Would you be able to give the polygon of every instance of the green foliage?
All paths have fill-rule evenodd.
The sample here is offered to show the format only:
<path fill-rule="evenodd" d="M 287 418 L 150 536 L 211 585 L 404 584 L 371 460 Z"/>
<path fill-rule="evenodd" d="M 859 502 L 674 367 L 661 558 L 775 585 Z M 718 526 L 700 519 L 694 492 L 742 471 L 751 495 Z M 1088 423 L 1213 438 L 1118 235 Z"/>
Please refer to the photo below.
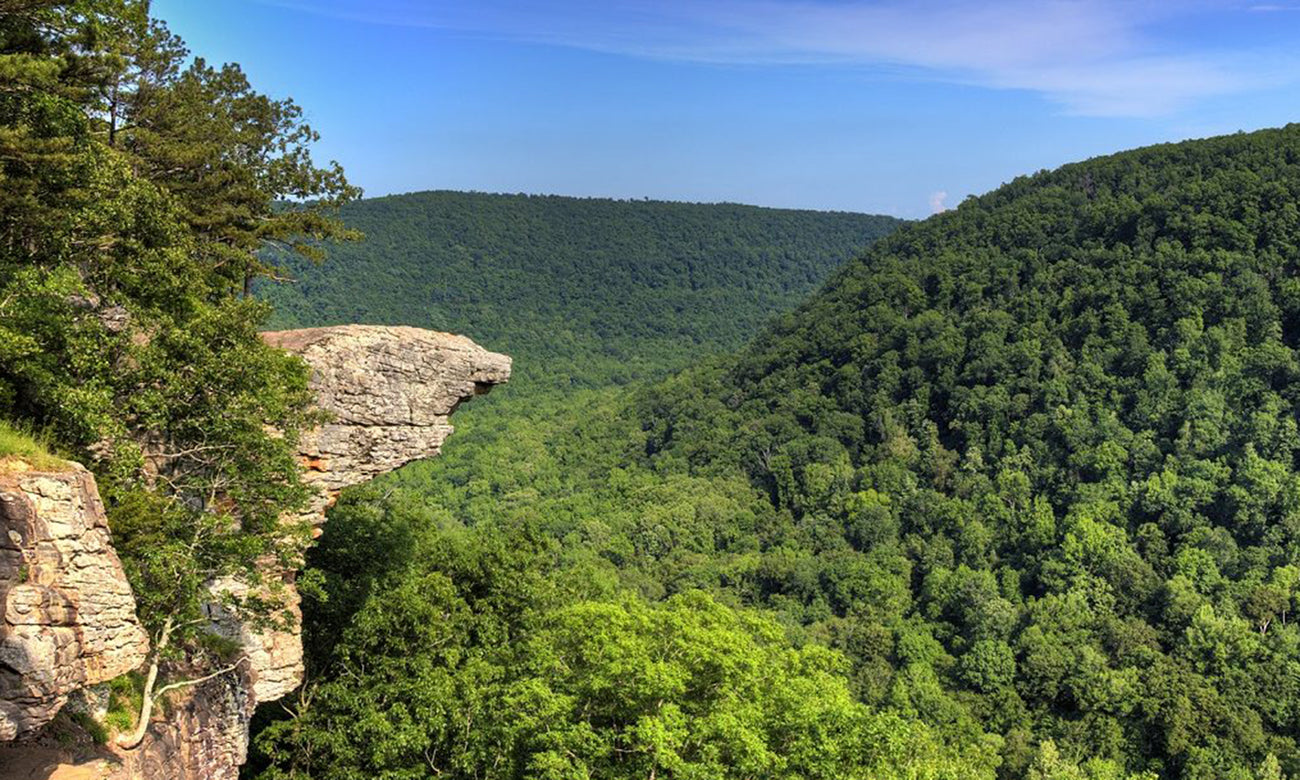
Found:
<path fill-rule="evenodd" d="M 882 240 L 736 358 L 704 364 L 647 389 L 547 397 L 496 431 L 471 416 L 469 437 L 451 440 L 446 457 L 392 474 L 377 486 L 425 508 L 431 524 L 480 532 L 524 524 L 558 544 L 559 567 L 657 602 L 704 590 L 732 608 L 768 610 L 798 646 L 823 642 L 845 655 L 852 693 L 870 709 L 924 722 L 950 745 L 997 745 L 1001 777 L 1245 778 L 1297 774 L 1300 631 L 1296 624 L 1298 551 L 1300 322 L 1300 125 L 1283 129 L 1144 149 L 1029 177 Z"/>
<path fill-rule="evenodd" d="M 22 459 L 37 469 L 58 469 L 64 462 L 50 452 L 47 444 L 39 438 L 0 419 L 0 459 L 13 456 Z"/>
<path fill-rule="evenodd" d="M 1300 125 L 1278 130 L 1140 150 L 1026 178 L 882 241 L 739 357 L 702 418 L 697 405 L 651 400 L 645 407 L 652 463 L 734 463 L 797 526 L 817 526 L 820 545 L 856 547 L 867 560 L 884 555 L 910 576 L 910 593 L 883 625 L 922 619 L 944 653 L 928 664 L 951 700 L 1009 739 L 1022 731 L 1078 757 L 1113 761 L 1117 771 L 1154 771 L 1169 777 L 1247 776 L 1270 752 L 1287 768 L 1299 763 L 1293 717 L 1296 626 L 1280 622 L 1297 593 L 1289 584 L 1297 558 L 1297 337 L 1294 327 Z M 869 490 L 886 499 L 872 521 L 888 528 L 865 547 L 853 538 L 855 496 Z M 858 600 L 838 601 L 825 579 L 816 590 L 834 617 L 852 621 Z M 893 675 L 910 671 L 898 654 L 899 629 L 894 627 Z M 873 664 L 875 653 L 853 653 L 858 664 Z"/>
<path fill-rule="evenodd" d="M 54 446 L 94 469 L 146 624 L 157 634 L 168 620 L 178 626 L 171 648 L 182 650 L 198 625 L 205 582 L 228 573 L 255 577 L 255 562 L 269 555 L 293 556 L 299 540 L 279 527 L 278 518 L 305 500 L 294 452 L 299 431 L 315 423 L 305 365 L 262 343 L 256 330 L 269 312 L 264 304 L 238 296 L 250 276 L 267 271 L 255 253 L 265 245 L 304 232 L 318 239 L 349 235 L 324 209 L 354 194 L 336 168 L 316 169 L 306 148 L 314 137 L 290 102 L 271 100 L 253 91 L 233 65 L 216 72 L 199 63 L 184 67 L 184 47 L 135 0 L 84 0 L 70 3 L 26 2 L 0 5 L 0 196 L 0 416 L 48 432 Z M 319 199 L 296 210 L 272 208 L 285 197 Z M 195 157 L 168 158 L 186 147 Z"/>
<path fill-rule="evenodd" d="M 706 354 L 739 347 L 754 336 L 771 315 L 793 308 L 851 254 L 903 223 L 893 218 L 853 214 L 779 210 L 727 204 L 714 205 L 437 191 L 370 199 L 343 206 L 340 219 L 368 236 L 364 242 L 338 247 L 324 266 L 276 256 L 296 282 L 259 285 L 259 294 L 275 305 L 274 328 L 358 322 L 411 325 L 468 334 L 483 346 L 512 355 L 516 362 L 509 395 L 534 397 L 540 392 L 600 387 L 662 376 Z"/>
<path fill-rule="evenodd" d="M 271 245 L 317 261 L 323 257 L 319 241 L 359 238 L 326 211 L 360 195 L 360 190 L 348 184 L 338 163 L 318 169 L 310 157 L 310 147 L 319 137 L 302 119 L 302 110 L 290 100 L 273 100 L 255 91 L 237 63 L 215 68 L 199 57 L 184 69 L 178 69 L 185 53 L 178 40 L 159 62 L 148 62 L 148 79 L 139 79 L 131 100 L 122 102 L 125 129 L 117 130 L 125 147 L 142 163 L 144 177 L 165 187 L 175 199 L 183 219 L 197 237 L 199 250 L 219 275 L 246 293 L 255 277 L 275 274 L 276 269 L 261 260 L 257 251 Z M 157 24 L 139 36 L 148 54 L 159 55 Z"/>
<path fill-rule="evenodd" d="M 109 682 L 109 702 L 103 725 L 112 733 L 128 733 L 135 725 L 135 719 L 141 708 L 144 682 L 142 675 L 136 671 L 115 678 Z"/>
<path fill-rule="evenodd" d="M 471 333 L 478 342 L 513 355 L 516 370 L 509 387 L 458 412 L 451 452 L 472 457 L 448 459 L 454 485 L 484 487 L 498 476 L 515 485 L 522 481 L 514 463 L 536 476 L 526 495 L 549 505 L 520 519 L 537 529 L 564 522 L 563 495 L 545 492 L 559 469 L 621 474 L 622 453 L 578 444 L 564 453 L 549 453 L 541 438 L 550 419 L 573 404 L 586 406 L 595 421 L 610 422 L 612 392 L 600 388 L 663 375 L 709 353 L 737 346 L 753 336 L 767 316 L 792 306 L 855 249 L 896 227 L 896 219 L 741 207 L 435 192 L 365 201 L 343 208 L 343 219 L 369 236 L 365 242 L 337 250 L 328 266 L 294 265 L 295 284 L 260 287 L 259 294 L 277 304 L 274 325 L 295 326 L 349 321 L 396 322 Z M 328 543 L 313 551 L 305 621 L 309 677 L 334 681 L 312 695 L 313 707 L 338 707 L 330 717 L 346 721 L 364 706 L 327 662 L 360 608 L 415 556 L 427 556 L 414 541 L 423 527 L 460 528 L 462 523 L 422 496 L 398 490 L 383 503 L 347 496 L 328 527 Z M 637 574 L 630 559 L 622 572 L 594 552 L 565 545 L 559 552 L 571 589 L 589 597 L 612 598 L 624 585 L 659 598 L 665 592 L 652 576 Z M 278 735 L 263 739 L 281 769 L 318 752 L 312 736 L 335 725 L 312 717 L 293 724 L 295 741 L 285 744 Z M 638 501 L 681 505 L 686 486 L 674 484 Z M 615 521 L 629 512 L 619 499 L 582 510 Z M 350 751 L 313 766 L 369 766 Z M 512 468 L 498 469 L 475 456 L 499 457 L 508 452 Z M 460 757 L 461 771 L 470 773 L 481 758 Z M 612 444 L 604 426 L 591 424 L 586 430 Z M 431 464 L 417 464 L 402 477 L 414 479 Z M 484 696 L 466 681 L 457 695 Z M 739 478 L 733 488 L 745 500 L 750 488 Z M 368 709 L 376 729 L 390 722 Z M 322 599 L 309 592 L 319 577 Z"/>
<path fill-rule="evenodd" d="M 261 730 L 257 748 L 271 764 L 262 777 L 368 778 L 467 777 L 675 777 L 928 778 L 991 777 L 996 758 L 984 744 L 957 751 L 916 721 L 870 711 L 851 696 L 841 655 L 818 645 L 793 646 L 777 622 L 726 606 L 696 590 L 657 604 L 611 593 L 595 579 L 562 564 L 558 545 L 524 525 L 494 530 L 440 530 L 405 499 L 355 493 L 340 506 L 328 531 L 345 537 L 325 547 L 337 562 L 363 534 L 381 555 L 396 554 L 386 571 L 326 579 L 325 615 L 309 603 L 313 656 L 324 681 L 298 695 L 296 715 Z M 341 633 L 329 616 L 339 614 L 339 599 L 352 605 Z"/>

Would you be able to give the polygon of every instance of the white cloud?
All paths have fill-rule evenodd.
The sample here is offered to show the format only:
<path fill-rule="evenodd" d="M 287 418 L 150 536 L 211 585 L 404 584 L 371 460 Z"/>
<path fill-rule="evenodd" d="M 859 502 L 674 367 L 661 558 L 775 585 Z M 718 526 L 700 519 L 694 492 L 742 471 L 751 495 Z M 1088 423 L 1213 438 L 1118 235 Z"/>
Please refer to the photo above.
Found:
<path fill-rule="evenodd" d="M 1030 90 L 1054 101 L 1069 113 L 1109 116 L 1146 116 L 1171 113 L 1205 97 L 1274 85 L 1300 71 L 1293 55 L 1270 67 L 1257 52 L 1186 52 L 1154 35 L 1164 23 L 1182 21 L 1197 14 L 1290 9 L 1292 5 L 1237 5 L 1231 0 L 1011 0 L 876 0 L 546 0 L 531 3 L 497 0 L 263 0 L 277 5 L 375 23 L 433 27 L 635 56 L 727 64 L 822 64 L 900 70 L 914 77 L 992 88 Z"/>
<path fill-rule="evenodd" d="M 938 214 L 949 209 L 946 203 L 948 196 L 948 191 L 940 190 L 930 194 L 928 201 L 931 214 Z"/>

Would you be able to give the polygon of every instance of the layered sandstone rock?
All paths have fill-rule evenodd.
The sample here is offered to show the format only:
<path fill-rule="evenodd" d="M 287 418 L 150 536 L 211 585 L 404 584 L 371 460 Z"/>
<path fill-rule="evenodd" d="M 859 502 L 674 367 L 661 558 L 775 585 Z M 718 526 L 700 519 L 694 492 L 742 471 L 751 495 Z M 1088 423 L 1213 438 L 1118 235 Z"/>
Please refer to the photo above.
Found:
<path fill-rule="evenodd" d="M 234 672 L 211 678 L 170 696 L 166 718 L 155 723 L 139 747 L 130 751 L 122 751 L 115 761 L 105 767 L 107 780 L 238 780 L 240 766 L 246 761 L 249 739 L 249 725 L 257 702 L 253 694 L 251 674 L 242 665 Z"/>
<path fill-rule="evenodd" d="M 5 607 L 4 639 L 0 643 L 0 741 L 29 733 L 54 715 L 72 690 L 106 680 L 141 665 L 148 651 L 147 639 L 136 620 L 132 595 L 112 548 L 92 476 L 71 463 L 67 471 L 53 474 L 0 469 L 0 596 Z M 297 520 L 319 526 L 339 491 L 415 460 L 436 455 L 452 429 L 447 419 L 460 403 L 509 379 L 510 358 L 486 351 L 465 337 L 413 328 L 356 325 L 267 333 L 264 340 L 303 357 L 312 369 L 312 388 L 331 421 L 302 438 L 301 449 L 306 482 L 316 490 L 311 506 Z M 114 780 L 235 780 L 247 753 L 250 720 L 258 703 L 278 699 L 300 685 L 303 673 L 301 636 L 295 631 L 255 631 L 215 605 L 210 610 L 215 629 L 241 642 L 247 661 L 233 670 L 171 694 L 138 747 L 94 764 Z M 300 617 L 292 572 L 282 572 L 288 611 L 296 625 Z M 245 593 L 248 587 L 233 579 L 212 583 L 213 592 Z M 202 670 L 171 670 L 169 676 L 202 676 Z"/>
<path fill-rule="evenodd" d="M 485 350 L 466 337 L 411 327 L 348 325 L 264 333 L 265 342 L 301 356 L 312 369 L 311 385 L 319 408 L 331 415 L 330 421 L 303 437 L 300 446 L 305 481 L 317 491 L 306 512 L 298 519 L 320 526 L 326 511 L 343 488 L 360 484 L 414 460 L 434 457 L 453 430 L 448 418 L 461 403 L 509 380 L 511 358 Z M 256 631 L 214 608 L 213 617 L 219 631 L 241 642 L 251 662 L 253 694 L 258 702 L 278 700 L 301 684 L 303 672 L 302 643 L 297 631 Z M 294 625 L 301 619 L 291 572 L 286 573 L 286 606 Z M 247 589 L 241 582 L 226 580 L 214 585 L 214 591 L 242 595 Z"/>
<path fill-rule="evenodd" d="M 3 607 L 0 642 L 0 741 L 29 735 L 54 717 L 74 690 L 111 679 L 141 665 L 148 652 L 148 637 L 136 618 L 134 598 L 119 559 L 111 545 L 108 527 L 93 475 L 72 462 L 60 471 L 33 471 L 21 459 L 0 460 L 0 603 Z"/>
<path fill-rule="evenodd" d="M 414 460 L 435 456 L 453 429 L 447 420 L 459 404 L 509 379 L 511 358 L 487 351 L 466 337 L 411 327 L 350 325 L 264 333 L 266 342 L 302 356 L 313 370 L 312 385 L 319 407 L 332 415 L 334 419 L 304 438 L 301 449 L 308 483 L 318 488 L 318 496 L 307 517 L 315 522 L 323 521 L 324 511 L 342 488 L 365 482 Z"/>

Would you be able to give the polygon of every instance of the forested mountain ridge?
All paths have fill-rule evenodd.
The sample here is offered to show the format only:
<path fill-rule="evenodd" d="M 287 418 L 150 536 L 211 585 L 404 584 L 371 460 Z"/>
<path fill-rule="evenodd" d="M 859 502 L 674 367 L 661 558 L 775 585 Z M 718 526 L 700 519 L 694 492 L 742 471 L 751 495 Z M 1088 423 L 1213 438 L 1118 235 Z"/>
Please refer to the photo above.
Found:
<path fill-rule="evenodd" d="M 904 222 L 891 217 L 844 213 L 784 210 L 734 205 L 434 191 L 369 199 L 345 205 L 338 215 L 348 226 L 363 231 L 367 240 L 333 248 L 326 264 L 286 260 L 294 284 L 262 284 L 258 294 L 275 305 L 273 328 L 353 322 L 412 325 L 472 334 L 480 343 L 515 356 L 518 368 L 511 396 L 539 387 L 599 386 L 664 375 L 668 370 L 684 368 L 702 354 L 740 347 L 772 316 L 796 306 L 846 259 Z"/>
<path fill-rule="evenodd" d="M 704 435 L 678 436 L 680 407 L 668 404 L 648 447 L 711 464 L 729 457 L 797 524 L 838 527 L 844 544 L 896 562 L 911 602 L 881 624 L 918 616 L 946 651 L 931 664 L 958 698 L 970 695 L 985 727 L 1016 739 L 1053 737 L 1078 752 L 1173 777 L 1244 777 L 1272 752 L 1295 772 L 1300 636 L 1288 619 L 1297 602 L 1300 529 L 1297 520 L 1297 356 L 1300 254 L 1300 126 L 1147 148 L 1029 176 L 880 243 L 745 352 L 730 371 L 706 420 L 732 419 Z M 862 655 L 858 664 L 908 669 L 896 639 Z M 732 438 L 703 457 L 695 448 L 724 431 Z"/>
<path fill-rule="evenodd" d="M 697 367 L 625 399 L 607 398 L 453 460 L 410 467 L 371 492 L 345 497 L 332 530 L 459 550 L 493 548 L 527 530 L 560 592 L 634 592 L 653 603 L 703 589 L 723 603 L 769 611 L 800 646 L 827 644 L 843 654 L 852 693 L 871 710 L 919 720 L 954 751 L 925 774 L 1047 778 L 1279 778 L 1300 772 L 1300 632 L 1294 618 L 1300 595 L 1300 394 L 1300 319 L 1300 124 L 1285 128 L 1140 149 L 1026 177 L 878 242 L 738 356 Z M 323 693 L 295 736 L 264 734 L 265 747 L 322 748 L 312 737 L 358 718 L 402 726 L 402 737 L 458 750 L 432 728 L 410 727 L 379 701 L 420 691 L 376 670 L 400 663 L 367 639 L 379 627 L 442 602 L 388 599 L 374 583 L 418 577 L 426 565 L 406 557 L 349 584 L 341 578 L 357 561 L 359 538 L 327 535 L 316 561 L 332 600 L 317 606 Z M 400 765 L 384 747 L 332 732 L 320 765 Z M 464 688 L 491 697 L 492 685 L 449 671 Z M 483 639 L 469 653 L 498 646 Z"/>
<path fill-rule="evenodd" d="M 1287 128 L 1137 150 L 1027 177 L 881 242 L 745 352 L 724 379 L 709 413 L 692 419 L 720 422 L 704 435 L 679 435 L 683 405 L 658 403 L 649 448 L 710 465 L 729 458 L 797 525 L 839 530 L 816 544 L 862 550 L 897 573 L 907 599 L 876 622 L 894 626 L 894 639 L 859 655 L 858 665 L 895 670 L 870 681 L 867 696 L 882 696 L 911 663 L 900 643 L 917 617 L 945 650 L 928 664 L 953 692 L 1007 741 L 1053 737 L 1083 755 L 1176 777 L 1242 777 L 1273 752 L 1295 772 L 1300 633 L 1286 621 L 1297 599 L 1297 393 L 1300 125 Z M 799 585 L 777 581 L 762 586 L 787 595 Z"/>

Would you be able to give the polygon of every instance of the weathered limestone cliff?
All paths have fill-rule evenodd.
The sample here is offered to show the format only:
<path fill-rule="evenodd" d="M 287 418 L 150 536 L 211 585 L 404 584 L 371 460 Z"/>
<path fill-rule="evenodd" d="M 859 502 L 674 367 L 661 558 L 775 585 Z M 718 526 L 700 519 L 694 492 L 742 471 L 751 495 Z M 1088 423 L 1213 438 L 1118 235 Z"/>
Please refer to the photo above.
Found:
<path fill-rule="evenodd" d="M 308 483 L 318 487 L 318 496 L 307 517 L 318 524 L 341 489 L 364 482 L 414 460 L 436 455 L 452 429 L 447 420 L 459 404 L 509 379 L 511 358 L 485 350 L 466 337 L 411 327 L 349 325 L 265 333 L 266 342 L 302 356 L 313 369 L 312 387 L 320 407 L 335 418 L 303 439 L 302 450 Z"/>
<path fill-rule="evenodd" d="M 0 472 L 0 597 L 5 607 L 4 637 L 0 639 L 0 742 L 27 735 L 53 717 L 75 689 L 106 680 L 140 666 L 148 652 L 147 639 L 135 617 L 133 597 L 112 546 L 92 476 L 74 463 L 66 473 Z M 265 333 L 266 342 L 299 355 L 309 364 L 318 404 L 333 419 L 303 438 L 301 452 L 306 480 L 317 492 L 308 512 L 290 520 L 320 524 L 339 491 L 415 460 L 436 455 L 452 429 L 447 419 L 459 404 L 509 379 L 510 358 L 484 350 L 465 337 L 413 328 L 354 325 Z M 257 704 L 283 697 L 303 681 L 302 637 L 295 631 L 254 631 L 213 607 L 214 628 L 240 641 L 249 660 L 235 670 L 175 693 L 156 716 L 140 746 L 112 757 L 93 756 L 78 764 L 114 780 L 234 780 L 247 754 L 249 721 Z M 283 572 L 290 614 L 300 619 L 292 572 Z M 213 582 L 213 591 L 244 589 L 242 582 Z"/>
<path fill-rule="evenodd" d="M 33 471 L 23 460 L 0 460 L 0 604 L 4 605 L 0 639 L 0 741 L 23 737 L 42 727 L 57 714 L 73 691 L 114 678 L 141 665 L 148 651 L 148 637 L 136 618 L 134 598 L 119 559 L 111 546 L 108 526 L 93 476 L 79 465 L 70 463 L 59 471 Z"/>
<path fill-rule="evenodd" d="M 453 429 L 448 419 L 459 404 L 509 379 L 511 358 L 485 350 L 466 337 L 410 327 L 348 325 L 266 333 L 266 342 L 303 357 L 312 369 L 311 385 L 319 407 L 334 419 L 303 437 L 300 447 L 307 481 L 317 492 L 302 520 L 319 525 L 341 489 L 365 482 L 417 459 L 436 456 Z M 242 631 L 241 638 L 252 661 L 254 693 L 258 702 L 276 700 L 301 684 L 303 671 L 302 644 L 298 633 Z M 289 588 L 289 610 L 299 619 L 297 593 Z M 223 587 L 239 591 L 239 583 L 222 583 Z"/>
<path fill-rule="evenodd" d="M 452 429 L 448 419 L 459 404 L 509 379 L 511 358 L 485 350 L 466 337 L 409 327 L 350 325 L 265 333 L 266 342 L 301 356 L 313 370 L 311 384 L 319 406 L 333 418 L 300 442 L 306 481 L 317 490 L 310 509 L 297 519 L 319 526 L 341 489 L 362 483 L 414 460 L 435 456 Z M 250 662 L 237 672 L 206 683 L 187 694 L 173 716 L 152 728 L 143 745 L 129 757 L 121 777 L 178 780 L 219 780 L 235 777 L 246 756 L 249 720 L 257 704 L 281 698 L 301 684 L 304 669 L 301 636 L 295 631 L 256 631 L 214 610 L 217 629 L 240 641 Z M 288 605 L 296 626 L 301 617 L 292 572 L 284 572 Z M 213 591 L 246 589 L 242 583 L 228 580 L 213 584 Z"/>

